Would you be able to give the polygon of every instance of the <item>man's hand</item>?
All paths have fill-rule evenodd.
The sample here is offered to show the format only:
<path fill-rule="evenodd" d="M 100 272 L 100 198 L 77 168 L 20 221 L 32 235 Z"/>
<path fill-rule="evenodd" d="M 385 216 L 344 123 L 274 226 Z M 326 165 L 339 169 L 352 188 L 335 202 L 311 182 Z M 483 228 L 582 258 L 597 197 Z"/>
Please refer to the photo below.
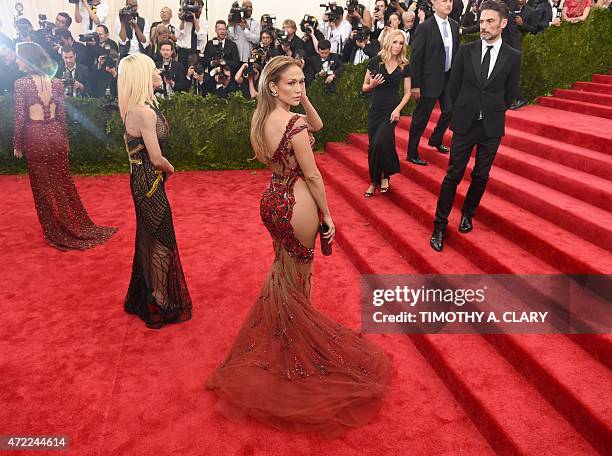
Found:
<path fill-rule="evenodd" d="M 360 49 L 364 49 L 366 45 L 366 42 L 364 41 L 356 41 L 356 46 L 360 48 Z"/>
<path fill-rule="evenodd" d="M 561 22 L 561 19 L 558 17 L 556 17 L 551 23 L 551 25 L 556 26 L 560 26 Z"/>
<path fill-rule="evenodd" d="M 75 80 L 74 85 L 74 89 L 79 92 L 82 92 L 84 88 L 83 84 L 82 84 L 78 81 Z"/>
<path fill-rule="evenodd" d="M 334 81 L 335 77 L 335 74 L 332 73 L 327 76 L 325 80 L 325 84 L 329 84 Z"/>
<path fill-rule="evenodd" d="M 118 74 L 117 72 L 117 68 L 115 67 L 111 68 L 106 68 L 106 71 L 112 75 L 114 77 L 112 78 L 117 78 Z"/>
<path fill-rule="evenodd" d="M 515 19 L 517 26 L 522 27 L 523 25 L 523 18 L 520 16 L 516 16 Z"/>
<path fill-rule="evenodd" d="M 412 88 L 411 90 L 411 94 L 415 101 L 418 101 L 420 98 L 421 97 L 420 88 Z"/>
<path fill-rule="evenodd" d="M 195 68 L 194 66 L 190 66 L 188 69 L 187 73 L 187 77 L 191 78 L 195 73 Z"/>

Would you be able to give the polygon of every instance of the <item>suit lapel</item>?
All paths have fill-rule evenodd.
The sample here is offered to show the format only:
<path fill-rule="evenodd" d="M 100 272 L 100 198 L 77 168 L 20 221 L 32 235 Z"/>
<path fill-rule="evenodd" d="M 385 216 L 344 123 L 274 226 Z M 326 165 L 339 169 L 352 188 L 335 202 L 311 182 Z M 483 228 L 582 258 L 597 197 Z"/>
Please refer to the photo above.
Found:
<path fill-rule="evenodd" d="M 481 71 L 481 59 L 482 47 L 481 40 L 478 40 L 473 47 L 471 51 L 471 58 L 476 78 L 480 81 L 482 86 Z"/>
<path fill-rule="evenodd" d="M 504 44 L 502 43 L 496 60 L 495 65 L 490 75 L 485 84 L 485 86 L 489 84 L 499 73 L 503 67 L 508 57 Z"/>

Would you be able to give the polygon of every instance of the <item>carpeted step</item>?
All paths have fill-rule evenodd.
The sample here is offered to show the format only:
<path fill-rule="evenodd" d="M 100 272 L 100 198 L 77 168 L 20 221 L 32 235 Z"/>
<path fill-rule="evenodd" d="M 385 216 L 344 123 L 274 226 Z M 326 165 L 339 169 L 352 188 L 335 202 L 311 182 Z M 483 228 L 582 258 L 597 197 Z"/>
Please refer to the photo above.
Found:
<path fill-rule="evenodd" d="M 608 95 L 599 93 L 589 92 L 577 90 L 565 89 L 554 89 L 553 92 L 554 97 L 563 98 L 573 100 L 582 101 L 587 103 L 600 104 L 606 106 L 612 106 L 612 95 Z"/>
<path fill-rule="evenodd" d="M 496 234 L 487 225 L 481 225 L 478 242 L 474 237 L 459 234 L 453 229 L 447 229 L 445 246 L 452 246 L 478 267 L 491 273 L 509 274 L 558 273 L 558 270 L 527 252 L 516 244 Z M 388 205 L 387 202 L 394 202 L 404 211 L 420 222 L 426 231 L 418 237 L 414 232 L 396 228 L 404 226 L 394 222 L 395 230 L 385 231 L 385 235 L 390 236 L 397 231 L 397 237 L 402 237 L 402 241 L 411 244 L 418 250 L 433 253 L 435 258 L 439 259 L 445 257 L 430 249 L 429 240 L 433 227 L 436 199 L 432 194 L 400 174 L 392 177 L 392 189 L 389 194 L 372 198 L 368 206 Z M 333 144 L 328 144 L 329 153 L 355 172 L 355 177 L 350 179 L 355 184 L 346 186 L 353 192 L 351 201 L 358 205 L 363 196 L 353 190 L 360 181 L 367 186 L 368 180 L 367 158 L 353 149 L 337 147 Z M 385 209 L 379 208 L 386 214 L 402 212 L 391 206 Z M 458 219 L 458 210 L 453 215 Z M 409 231 L 410 236 L 401 236 Z"/>
<path fill-rule="evenodd" d="M 612 180 L 604 179 L 568 167 L 551 161 L 531 156 L 531 154 L 510 147 L 502 144 L 498 150 L 495 160 L 495 165 L 531 180 L 608 211 L 612 211 Z M 409 136 L 409 129 L 405 129 L 404 126 L 409 127 L 409 122 L 403 122 L 401 127 L 396 128 L 396 136 L 399 150 L 406 150 Z M 429 138 L 435 127 L 435 123 L 429 122 L 424 132 L 424 137 Z M 447 130 L 444 137 L 444 143 L 451 145 L 452 132 Z M 612 166 L 612 156 L 606 156 L 609 160 Z M 612 174 L 608 177 L 612 178 Z"/>
<path fill-rule="evenodd" d="M 593 82 L 598 83 L 612 85 L 612 74 L 593 74 L 592 79 Z"/>
<path fill-rule="evenodd" d="M 612 218 L 612 214 L 540 185 L 500 169 L 493 169 L 487 188 L 487 192 L 479 207 L 478 217 L 483 221 L 488 220 L 487 224 L 521 245 L 529 248 L 563 271 L 572 272 L 610 273 L 612 259 L 605 246 L 612 248 L 612 221 L 606 224 Z M 437 197 L 443 180 L 448 160 L 448 156 L 435 151 L 426 144 L 426 139 L 422 138 L 420 150 L 423 157 L 432 163 L 427 167 L 416 166 L 401 160 L 402 172 L 412 181 L 424 187 Z M 348 139 L 363 151 L 367 151 L 367 135 L 351 134 Z M 458 188 L 456 205 L 460 206 L 468 187 L 464 184 Z M 469 181 L 473 160 L 466 171 L 465 178 Z M 587 228 L 601 237 L 588 237 L 592 235 L 584 232 Z M 398 141 L 398 150 L 405 150 L 406 145 Z M 506 211 L 500 211 L 498 207 L 504 207 Z M 592 240 L 596 240 L 600 245 L 593 244 Z M 603 220 L 593 220 L 601 216 Z M 433 218 L 434 211 L 429 216 Z"/>
<path fill-rule="evenodd" d="M 612 95 L 612 85 L 608 84 L 599 83 L 591 82 L 585 82 L 579 81 L 581 82 L 576 82 L 572 85 L 572 89 L 605 94 Z"/>
<path fill-rule="evenodd" d="M 555 109 L 537 105 L 529 105 L 515 111 L 511 110 L 506 111 L 506 127 L 559 141 L 600 152 L 612 155 L 612 147 L 609 133 L 612 129 L 612 120 L 588 115 Z M 430 121 L 437 121 L 440 115 L 440 109 L 436 108 L 432 112 Z"/>
<path fill-rule="evenodd" d="M 609 119 L 612 119 L 612 107 L 591 103 L 554 97 L 538 97 L 536 101 L 538 105 L 561 110 L 571 112 L 581 113 L 587 115 Z"/>
<path fill-rule="evenodd" d="M 330 153 L 318 158 L 319 168 L 327 184 L 333 187 L 334 191 L 340 195 L 385 238 L 388 243 L 416 270 L 420 273 L 435 273 L 440 270 L 444 270 L 449 274 L 483 273 L 481 269 L 476 266 L 465 256 L 457 251 L 450 245 L 444 256 L 439 255 L 429 247 L 428 240 L 431 234 L 431 230 L 424 226 L 405 211 L 399 210 L 395 204 L 378 193 L 372 198 L 367 199 L 362 195 L 368 186 L 367 174 L 362 178 L 351 171 L 336 157 L 334 153 Z M 349 153 L 356 153 L 353 147 L 337 144 L 336 150 L 342 147 L 347 147 Z"/>

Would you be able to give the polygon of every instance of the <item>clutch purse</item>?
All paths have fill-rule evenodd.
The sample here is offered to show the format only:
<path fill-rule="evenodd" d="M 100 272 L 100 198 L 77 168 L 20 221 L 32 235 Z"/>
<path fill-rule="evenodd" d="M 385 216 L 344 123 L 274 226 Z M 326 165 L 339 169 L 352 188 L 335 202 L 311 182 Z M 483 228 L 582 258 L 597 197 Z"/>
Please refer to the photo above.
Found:
<path fill-rule="evenodd" d="M 327 238 L 324 238 L 324 234 L 326 234 L 329 229 L 328 225 L 323 222 L 323 223 L 320 224 L 319 229 L 320 241 L 322 253 L 324 256 L 328 256 L 332 254 L 332 246 L 330 242 Z"/>

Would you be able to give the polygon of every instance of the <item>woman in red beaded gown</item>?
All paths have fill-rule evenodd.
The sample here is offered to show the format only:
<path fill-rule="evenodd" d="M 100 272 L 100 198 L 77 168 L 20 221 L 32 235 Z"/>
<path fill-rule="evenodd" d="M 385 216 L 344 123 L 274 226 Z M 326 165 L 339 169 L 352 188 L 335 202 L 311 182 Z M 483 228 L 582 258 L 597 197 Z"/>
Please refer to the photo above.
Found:
<path fill-rule="evenodd" d="M 54 73 L 54 63 L 40 46 L 35 43 L 23 42 L 17 46 L 18 63 L 20 70 L 28 74 L 15 82 L 14 98 L 15 105 L 14 155 L 19 158 L 25 155 L 36 209 L 45 239 L 53 246 L 62 250 L 91 248 L 104 243 L 116 232 L 116 228 L 95 225 L 89 217 L 81 201 L 73 180 L 69 172 L 68 154 L 69 150 L 64 107 L 64 94 L 62 81 L 52 80 L 48 75 Z"/>
<path fill-rule="evenodd" d="M 258 105 L 252 121 L 251 140 L 258 159 L 269 167 L 273 173 L 269 188 L 264 192 L 261 202 L 261 217 L 273 240 L 275 259 L 267 279 L 256 302 L 248 314 L 226 358 L 207 381 L 205 385 L 219 396 L 216 409 L 228 418 L 236 420 L 249 416 L 282 430 L 293 431 L 314 431 L 326 438 L 336 438 L 350 428 L 364 424 L 377 412 L 389 376 L 389 360 L 381 349 L 356 332 L 344 327 L 317 311 L 310 302 L 311 269 L 320 214 L 329 227 L 327 238 L 331 241 L 336 231 L 328 207 L 324 186 L 312 153 L 313 139 L 310 131 L 322 128 L 322 122 L 306 95 L 302 70 L 291 57 L 282 56 L 272 59 L 266 66 L 260 79 Z M 289 108 L 302 103 L 306 116 L 291 113 Z"/>
<path fill-rule="evenodd" d="M 165 181 L 174 171 L 174 167 L 163 155 L 163 149 L 169 133 L 168 122 L 157 108 L 154 90 L 162 86 L 162 79 L 151 58 L 143 54 L 135 54 L 122 59 L 118 71 L 118 97 L 120 112 L 125 125 L 125 136 L 127 152 L 131 170 L 130 186 L 136 214 L 136 236 L 132 272 L 129 287 L 124 304 L 124 310 L 128 313 L 138 315 L 150 329 L 158 329 L 167 324 L 184 322 L 191 319 L 192 304 L 182 268 L 173 223 L 172 213 L 165 189 Z"/>

